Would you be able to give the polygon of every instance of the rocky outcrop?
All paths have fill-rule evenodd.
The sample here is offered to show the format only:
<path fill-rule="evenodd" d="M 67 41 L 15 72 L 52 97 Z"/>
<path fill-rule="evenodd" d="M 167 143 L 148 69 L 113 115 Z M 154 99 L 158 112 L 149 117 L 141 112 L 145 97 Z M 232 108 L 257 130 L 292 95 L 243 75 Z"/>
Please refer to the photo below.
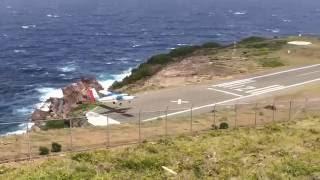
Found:
<path fill-rule="evenodd" d="M 103 88 L 95 78 L 82 78 L 81 80 L 77 82 L 62 88 L 63 96 L 63 98 L 51 98 L 49 99 L 44 103 L 42 108 L 38 109 L 35 110 L 32 115 L 32 121 L 36 122 L 41 120 L 52 119 L 63 118 L 67 118 L 70 112 L 80 104 L 82 103 L 90 100 L 87 94 L 89 89 L 93 88 L 97 91 L 103 90 Z"/>

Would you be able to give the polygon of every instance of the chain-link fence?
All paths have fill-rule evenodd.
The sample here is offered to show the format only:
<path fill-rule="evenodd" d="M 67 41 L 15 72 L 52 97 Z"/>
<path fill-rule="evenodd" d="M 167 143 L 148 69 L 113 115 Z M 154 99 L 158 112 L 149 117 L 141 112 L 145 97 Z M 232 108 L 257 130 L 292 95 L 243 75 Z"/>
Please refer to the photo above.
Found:
<path fill-rule="evenodd" d="M 184 134 L 192 134 L 207 130 L 234 128 L 243 127 L 252 127 L 264 125 L 269 123 L 296 120 L 320 116 L 320 101 L 312 101 L 305 99 L 303 100 L 262 102 L 256 103 L 243 103 L 216 105 L 200 109 L 191 107 L 186 109 L 165 109 L 161 111 L 149 112 L 142 111 L 135 113 L 127 114 L 117 119 L 121 124 L 110 124 L 109 121 L 116 115 L 112 114 L 106 114 L 108 126 L 93 126 L 88 123 L 85 117 L 81 117 L 41 121 L 37 121 L 34 127 L 29 126 L 30 122 L 0 122 L 0 126 L 12 125 L 19 126 L 25 126 L 26 133 L 19 135 L 9 135 L 0 137 L 0 163 L 16 161 L 33 159 L 49 155 L 59 155 L 62 153 L 83 151 L 91 149 L 107 148 L 136 143 L 141 143 L 147 140 L 151 140 Z M 157 117 L 151 119 L 149 117 Z"/>

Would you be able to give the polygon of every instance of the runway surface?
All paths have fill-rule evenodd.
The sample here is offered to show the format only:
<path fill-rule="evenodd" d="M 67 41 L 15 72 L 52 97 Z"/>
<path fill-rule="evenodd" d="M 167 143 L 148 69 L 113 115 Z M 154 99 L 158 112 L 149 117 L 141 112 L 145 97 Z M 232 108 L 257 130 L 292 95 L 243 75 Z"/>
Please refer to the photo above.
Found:
<path fill-rule="evenodd" d="M 137 99 L 128 105 L 125 102 L 126 110 L 122 113 L 111 113 L 109 116 L 113 119 L 119 121 L 128 121 L 140 118 L 139 117 L 139 111 L 141 121 L 150 121 L 165 117 L 165 111 L 169 108 L 168 116 L 175 116 L 190 113 L 191 107 L 194 113 L 208 112 L 216 105 L 228 103 L 233 103 L 241 100 L 258 98 L 257 97 L 270 94 L 276 94 L 284 91 L 288 89 L 311 83 L 320 83 L 320 64 L 301 67 L 250 77 L 249 78 L 233 80 L 217 84 L 203 85 L 194 85 L 148 92 L 137 95 Z"/>

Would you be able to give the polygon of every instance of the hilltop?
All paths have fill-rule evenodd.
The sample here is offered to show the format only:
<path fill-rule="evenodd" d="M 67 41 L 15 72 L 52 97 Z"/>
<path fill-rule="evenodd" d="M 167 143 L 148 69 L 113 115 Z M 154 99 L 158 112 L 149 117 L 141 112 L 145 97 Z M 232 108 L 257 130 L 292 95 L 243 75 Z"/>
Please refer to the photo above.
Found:
<path fill-rule="evenodd" d="M 277 37 L 272 38 L 250 37 L 242 40 L 234 44 L 224 45 L 218 43 L 212 42 L 205 43 L 201 45 L 189 46 L 183 46 L 175 49 L 165 54 L 160 54 L 153 56 L 132 71 L 131 75 L 127 77 L 120 82 L 115 82 L 110 89 L 114 90 L 134 92 L 178 86 L 182 86 L 210 82 L 217 80 L 229 78 L 236 76 L 259 72 L 273 68 L 311 64 L 316 63 L 320 55 L 320 40 L 316 37 L 285 37 L 281 38 Z M 287 44 L 292 41 L 306 41 L 313 43 L 307 46 L 298 46 Z"/>

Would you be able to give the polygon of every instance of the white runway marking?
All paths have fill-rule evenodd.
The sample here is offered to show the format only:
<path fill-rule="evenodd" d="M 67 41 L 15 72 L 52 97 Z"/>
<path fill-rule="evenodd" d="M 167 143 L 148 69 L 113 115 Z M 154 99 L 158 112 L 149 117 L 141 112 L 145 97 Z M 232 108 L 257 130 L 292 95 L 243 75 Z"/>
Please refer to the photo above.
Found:
<path fill-rule="evenodd" d="M 240 95 L 235 93 L 230 92 L 217 89 L 213 88 L 208 88 L 208 90 L 211 90 L 224 93 L 227 94 L 228 94 L 240 97 L 244 95 Z"/>
<path fill-rule="evenodd" d="M 320 64 L 317 64 L 313 65 L 297 68 L 286 70 L 264 75 L 254 77 L 240 80 L 237 80 L 220 84 L 216 85 L 212 85 L 212 87 L 231 87 L 235 85 L 246 84 L 253 82 L 256 82 L 253 80 L 260 78 L 272 76 L 294 71 L 306 69 L 320 66 Z"/>
<path fill-rule="evenodd" d="M 266 90 L 279 87 L 284 87 L 280 85 L 271 85 L 273 86 L 269 86 L 261 88 L 255 89 L 248 91 L 245 92 L 247 93 L 256 93 L 257 92 Z"/>
<path fill-rule="evenodd" d="M 312 71 L 314 72 L 310 72 L 299 75 L 297 76 L 306 76 L 312 74 L 320 73 L 320 71 Z"/>
<path fill-rule="evenodd" d="M 192 110 L 198 110 L 201 109 L 216 106 L 214 105 L 219 105 L 232 102 L 239 100 L 244 100 L 242 99 L 253 97 L 270 92 L 273 92 L 290 88 L 300 86 L 306 84 L 315 82 L 320 81 L 320 78 L 316 78 L 318 79 L 315 79 L 299 83 L 286 86 L 281 89 L 275 89 L 271 91 L 266 92 L 262 92 L 259 94 L 253 94 L 246 96 L 241 96 L 237 98 L 227 100 L 211 104 L 201 106 L 192 108 Z M 161 116 L 155 117 L 149 119 L 143 120 L 144 122 L 149 121 L 157 120 L 158 118 L 162 118 L 170 116 L 172 116 L 189 112 L 191 111 L 191 109 L 187 109 L 189 110 L 180 111 L 176 112 Z"/>
<path fill-rule="evenodd" d="M 181 99 L 176 100 L 178 101 L 170 101 L 173 103 L 177 103 L 179 105 L 186 103 L 189 103 L 189 101 L 184 101 Z"/>

